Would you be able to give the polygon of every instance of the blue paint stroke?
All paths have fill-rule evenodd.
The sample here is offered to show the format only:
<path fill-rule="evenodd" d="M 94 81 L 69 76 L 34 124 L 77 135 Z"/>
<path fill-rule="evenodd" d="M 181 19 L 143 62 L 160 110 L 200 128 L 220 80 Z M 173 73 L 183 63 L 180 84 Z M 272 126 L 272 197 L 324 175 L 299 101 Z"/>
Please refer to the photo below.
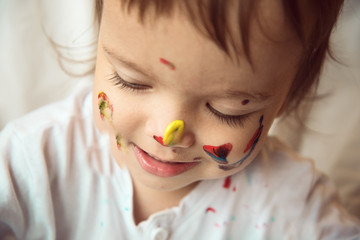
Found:
<path fill-rule="evenodd" d="M 219 162 L 225 164 L 223 163 L 227 163 L 227 160 L 225 158 L 219 157 L 210 152 L 205 150 L 206 153 L 211 157 Z"/>
<path fill-rule="evenodd" d="M 204 151 L 217 162 L 221 164 L 226 164 L 228 163 L 226 159 L 227 155 L 229 154 L 232 149 L 232 145 L 231 143 L 227 143 L 219 146 L 216 146 L 204 145 L 203 148 Z"/>
<path fill-rule="evenodd" d="M 259 133 L 255 140 L 254 141 L 249 152 L 242 158 L 236 162 L 228 165 L 219 165 L 218 167 L 223 170 L 231 170 L 241 165 L 251 154 L 255 148 L 259 140 L 262 133 L 263 127 L 262 123 L 263 119 L 263 115 L 262 115 L 259 120 L 260 125 L 257 131 Z"/>

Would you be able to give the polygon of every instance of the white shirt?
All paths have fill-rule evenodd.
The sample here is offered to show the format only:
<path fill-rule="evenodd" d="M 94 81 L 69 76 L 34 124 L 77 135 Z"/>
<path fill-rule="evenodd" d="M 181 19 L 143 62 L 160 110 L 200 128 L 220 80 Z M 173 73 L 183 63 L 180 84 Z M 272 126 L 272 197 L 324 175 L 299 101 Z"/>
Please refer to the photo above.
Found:
<path fill-rule="evenodd" d="M 262 239 L 360 239 L 360 224 L 345 211 L 339 202 L 334 187 L 325 176 L 316 171 L 311 161 L 301 159 L 275 139 L 269 138 L 261 154 L 244 170 L 229 178 L 203 181 L 181 201 L 179 206 L 156 213 L 138 225 L 134 225 L 132 198 L 132 183 L 128 170 L 119 168 L 111 154 L 107 136 L 98 132 L 93 121 L 90 89 L 85 89 L 61 102 L 47 106 L 9 124 L 0 134 L 0 240 L 10 229 L 18 239 L 194 239 L 249 239 L 253 240 Z"/>

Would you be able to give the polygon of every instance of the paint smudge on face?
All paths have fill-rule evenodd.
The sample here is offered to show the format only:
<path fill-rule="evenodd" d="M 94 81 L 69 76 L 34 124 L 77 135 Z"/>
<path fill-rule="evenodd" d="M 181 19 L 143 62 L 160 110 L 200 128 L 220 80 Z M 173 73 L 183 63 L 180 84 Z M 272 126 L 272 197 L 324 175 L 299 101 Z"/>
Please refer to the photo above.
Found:
<path fill-rule="evenodd" d="M 210 207 L 208 207 L 205 212 L 206 213 L 210 212 L 215 213 L 216 213 L 216 210 L 214 208 Z"/>
<path fill-rule="evenodd" d="M 178 144 L 181 140 L 183 135 L 184 129 L 184 122 L 181 120 L 174 120 L 168 125 L 165 131 L 163 139 L 163 144 L 167 146 L 172 145 Z"/>
<path fill-rule="evenodd" d="M 100 116 L 103 121 L 105 117 L 108 121 L 110 121 L 112 120 L 113 108 L 112 104 L 110 102 L 108 97 L 104 92 L 100 91 L 98 95 L 98 105 L 100 112 Z"/>
<path fill-rule="evenodd" d="M 246 99 L 242 101 L 242 105 L 246 105 L 251 101 L 248 99 Z"/>
<path fill-rule="evenodd" d="M 223 188 L 228 189 L 230 188 L 231 182 L 231 176 L 227 176 L 229 177 L 226 177 L 223 184 Z"/>
<path fill-rule="evenodd" d="M 116 137 L 117 147 L 120 151 L 121 149 L 122 145 L 123 147 L 122 140 L 122 139 L 120 135 L 117 135 Z"/>
<path fill-rule="evenodd" d="M 113 106 L 110 102 L 109 97 L 102 91 L 101 90 L 98 94 L 98 105 L 100 112 L 100 116 L 102 120 L 106 119 L 108 123 L 113 130 L 115 130 L 115 128 L 112 121 L 113 111 Z M 125 145 L 123 144 L 121 135 L 117 134 L 116 137 L 116 142 L 118 150 L 125 149 Z"/>
<path fill-rule="evenodd" d="M 229 154 L 232 149 L 232 145 L 231 143 L 227 143 L 220 146 L 215 146 L 205 145 L 203 146 L 203 150 L 211 157 L 216 161 L 222 164 L 224 164 L 228 163 L 226 159 L 227 155 Z"/>
<path fill-rule="evenodd" d="M 245 153 L 251 149 L 254 145 L 255 144 L 257 144 L 254 142 L 257 142 L 262 132 L 263 127 L 262 125 L 263 117 L 262 115 L 259 121 L 260 122 L 260 126 L 254 134 L 250 141 L 248 143 L 246 147 L 243 152 L 244 153 Z"/>
<path fill-rule="evenodd" d="M 166 146 L 163 142 L 163 138 L 160 136 L 155 136 L 154 134 L 153 138 L 159 143 L 164 146 Z"/>
<path fill-rule="evenodd" d="M 175 70 L 175 65 L 167 60 L 163 58 L 159 58 L 159 61 L 163 64 L 169 67 L 169 69 L 174 70 Z"/>
<path fill-rule="evenodd" d="M 180 142 L 182 138 L 185 126 L 183 121 L 181 120 L 174 120 L 169 124 L 165 130 L 164 135 L 164 137 L 154 135 L 153 138 L 159 143 L 164 146 L 171 146 L 176 144 Z"/>
<path fill-rule="evenodd" d="M 244 150 L 244 153 L 248 152 L 247 153 L 245 156 L 236 162 L 228 165 L 219 165 L 219 168 L 223 170 L 231 170 L 241 165 L 245 159 L 246 160 L 249 157 L 255 148 L 259 140 L 262 133 L 263 127 L 263 123 L 262 125 L 263 119 L 263 115 L 262 115 L 259 120 L 259 127 L 256 131 Z"/>

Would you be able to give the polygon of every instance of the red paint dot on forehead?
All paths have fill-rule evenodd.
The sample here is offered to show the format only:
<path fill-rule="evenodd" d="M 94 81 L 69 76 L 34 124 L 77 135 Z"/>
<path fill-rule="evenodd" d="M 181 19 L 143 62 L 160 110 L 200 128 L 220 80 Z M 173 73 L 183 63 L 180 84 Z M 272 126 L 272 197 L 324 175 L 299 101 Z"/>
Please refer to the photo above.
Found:
<path fill-rule="evenodd" d="M 248 99 L 246 99 L 242 101 L 242 105 L 245 105 L 249 103 L 251 101 Z"/>
<path fill-rule="evenodd" d="M 168 66 L 171 70 L 175 70 L 175 65 L 167 60 L 163 58 L 160 58 L 159 61 L 163 64 Z"/>

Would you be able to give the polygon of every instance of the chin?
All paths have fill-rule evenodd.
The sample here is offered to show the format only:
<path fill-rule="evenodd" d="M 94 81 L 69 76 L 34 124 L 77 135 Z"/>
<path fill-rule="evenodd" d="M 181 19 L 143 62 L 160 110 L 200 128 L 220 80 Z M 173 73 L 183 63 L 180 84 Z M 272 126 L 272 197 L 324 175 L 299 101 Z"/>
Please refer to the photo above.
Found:
<path fill-rule="evenodd" d="M 157 191 L 168 192 L 182 190 L 190 189 L 190 190 L 198 184 L 199 180 L 192 180 L 185 174 L 172 177 L 160 177 L 147 172 L 138 166 L 136 170 L 128 168 L 132 178 L 133 182 L 140 187 L 140 185 L 149 189 Z"/>

